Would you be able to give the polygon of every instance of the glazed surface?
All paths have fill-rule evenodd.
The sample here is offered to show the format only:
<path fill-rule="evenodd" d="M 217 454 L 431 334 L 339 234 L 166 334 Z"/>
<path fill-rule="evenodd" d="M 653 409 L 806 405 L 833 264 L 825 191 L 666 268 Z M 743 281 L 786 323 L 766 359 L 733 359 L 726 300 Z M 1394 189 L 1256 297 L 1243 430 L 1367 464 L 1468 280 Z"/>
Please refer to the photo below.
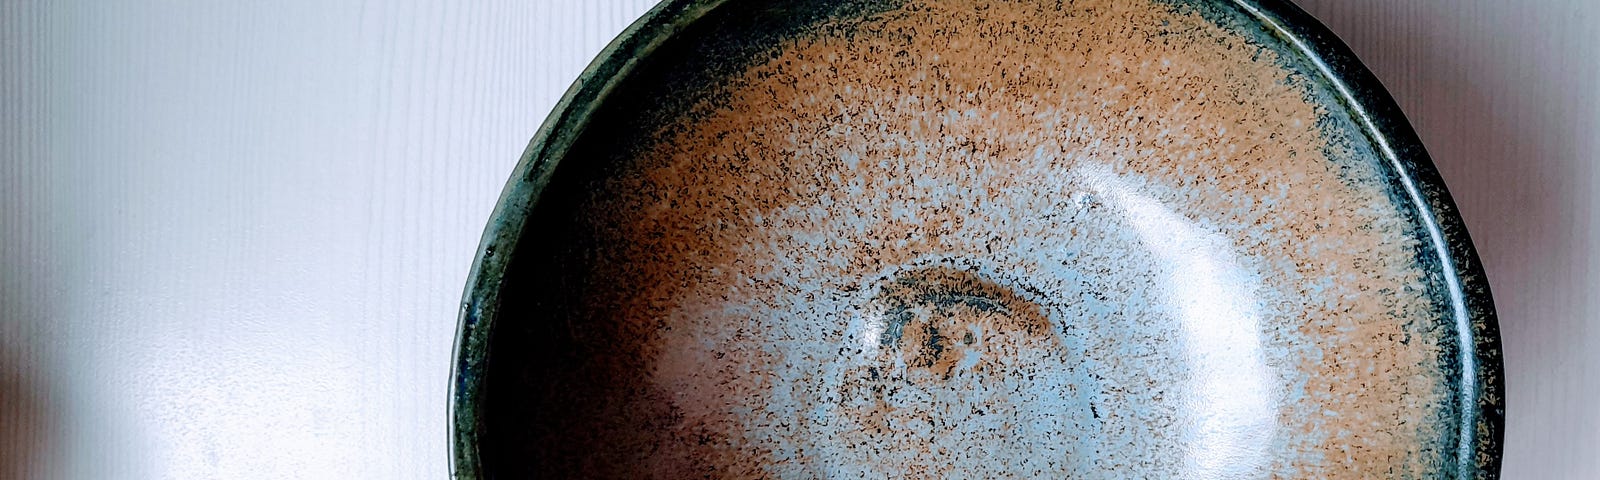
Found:
<path fill-rule="evenodd" d="M 542 274 L 552 278 L 536 313 L 506 321 L 551 322 L 563 367 L 538 367 L 525 374 L 544 389 L 527 404 L 531 462 L 544 471 L 607 476 L 845 478 L 897 476 L 1125 478 L 1417 478 L 1437 476 L 1454 441 L 1440 285 L 1420 259 L 1417 222 L 1400 205 L 1384 167 L 1341 109 L 1298 63 L 1220 10 L 1161 2 L 952 0 L 907 2 L 817 21 L 706 87 L 641 116 L 640 127 L 586 133 L 607 162 L 561 213 Z"/>

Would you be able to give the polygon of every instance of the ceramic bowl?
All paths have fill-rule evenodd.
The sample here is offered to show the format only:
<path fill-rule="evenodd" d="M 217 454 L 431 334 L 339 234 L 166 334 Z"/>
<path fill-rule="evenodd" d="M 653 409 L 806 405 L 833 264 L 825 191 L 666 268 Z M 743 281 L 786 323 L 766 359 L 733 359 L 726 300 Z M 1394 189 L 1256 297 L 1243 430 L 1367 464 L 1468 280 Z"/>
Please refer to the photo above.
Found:
<path fill-rule="evenodd" d="M 607 48 L 565 96 L 522 158 L 488 227 L 464 300 L 453 394 L 455 473 L 459 478 L 592 477 L 627 478 L 1494 478 L 1498 473 L 1503 410 L 1497 333 L 1487 286 L 1461 221 L 1420 143 L 1382 87 L 1330 33 L 1288 2 L 1265 0 L 670 0 L 656 7 Z"/>

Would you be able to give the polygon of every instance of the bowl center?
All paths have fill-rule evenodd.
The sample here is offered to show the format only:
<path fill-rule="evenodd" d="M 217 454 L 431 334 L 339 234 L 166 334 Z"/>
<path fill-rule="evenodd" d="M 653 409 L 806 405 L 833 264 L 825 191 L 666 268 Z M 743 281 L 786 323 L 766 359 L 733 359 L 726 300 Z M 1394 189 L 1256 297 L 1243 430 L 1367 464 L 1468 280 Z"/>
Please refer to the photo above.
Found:
<path fill-rule="evenodd" d="M 846 399 L 844 413 L 869 427 L 868 432 L 893 432 L 873 440 L 931 446 L 964 430 L 978 430 L 1010 423 L 1042 424 L 1083 421 L 1079 412 L 1061 411 L 1063 404 L 1082 407 L 1073 410 L 1089 411 L 1088 402 L 1072 394 L 1086 389 L 1058 390 L 1062 372 L 1075 370 L 1070 364 L 1077 356 L 1067 350 L 1039 305 L 979 273 L 943 266 L 908 269 L 880 280 L 861 321 L 865 363 L 846 370 L 842 390 Z M 1048 412 L 1053 419 L 1032 418 L 1025 412 Z M 1002 431 L 1006 434 L 1022 432 L 1014 428 Z"/>

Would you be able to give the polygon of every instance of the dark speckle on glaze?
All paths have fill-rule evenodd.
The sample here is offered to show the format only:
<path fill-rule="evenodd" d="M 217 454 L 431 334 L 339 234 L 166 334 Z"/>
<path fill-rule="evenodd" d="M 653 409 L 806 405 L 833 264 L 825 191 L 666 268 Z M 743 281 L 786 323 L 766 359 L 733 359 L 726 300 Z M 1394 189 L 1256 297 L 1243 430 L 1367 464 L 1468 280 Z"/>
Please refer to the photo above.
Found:
<path fill-rule="evenodd" d="M 1421 223 L 1374 144 L 1307 63 L 1229 2 L 915 0 L 856 2 L 734 2 L 718 7 L 684 32 L 685 43 L 662 44 L 576 138 L 531 215 L 507 274 L 489 385 L 484 437 L 500 446 L 484 458 L 508 474 L 634 478 L 1043 478 L 1432 478 L 1454 474 L 1461 386 L 1451 376 L 1459 351 L 1447 295 Z"/>

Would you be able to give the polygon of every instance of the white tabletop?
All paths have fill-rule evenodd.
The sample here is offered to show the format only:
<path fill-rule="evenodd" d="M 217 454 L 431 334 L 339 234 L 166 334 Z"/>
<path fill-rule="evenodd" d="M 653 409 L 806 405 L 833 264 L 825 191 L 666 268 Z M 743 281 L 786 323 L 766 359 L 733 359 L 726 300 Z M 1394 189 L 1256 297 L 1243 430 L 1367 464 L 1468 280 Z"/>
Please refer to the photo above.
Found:
<path fill-rule="evenodd" d="M 457 303 L 483 226 L 511 167 L 557 98 L 604 43 L 653 3 L 647 0 L 383 1 L 379 2 L 142 0 L 115 2 L 8 0 L 0 6 L 0 478 L 447 478 L 446 404 Z M 1339 33 L 1388 86 L 1420 133 L 1457 199 L 1488 270 L 1504 331 L 1509 405 L 1505 478 L 1594 478 L 1600 475 L 1600 407 L 1600 325 L 1600 221 L 1600 2 L 1581 0 L 1494 1 L 1490 0 L 1304 0 L 1300 3 Z"/>

